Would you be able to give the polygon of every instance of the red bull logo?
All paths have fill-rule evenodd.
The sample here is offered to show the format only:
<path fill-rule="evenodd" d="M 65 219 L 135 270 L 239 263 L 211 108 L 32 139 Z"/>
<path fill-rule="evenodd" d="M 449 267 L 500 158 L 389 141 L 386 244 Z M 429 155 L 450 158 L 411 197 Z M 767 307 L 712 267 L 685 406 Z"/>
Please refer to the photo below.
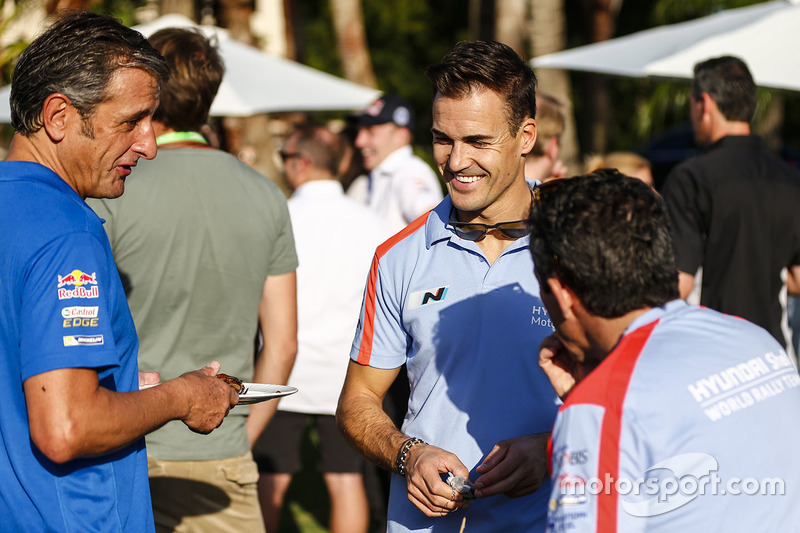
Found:
<path fill-rule="evenodd" d="M 72 285 L 78 287 L 89 284 L 97 285 L 96 273 L 88 274 L 76 269 L 65 276 L 58 276 L 58 289 L 67 285 Z"/>
<path fill-rule="evenodd" d="M 99 289 L 97 285 L 96 273 L 88 274 L 77 269 L 64 276 L 58 275 L 58 296 L 59 300 L 78 298 L 99 298 Z M 96 285 L 88 289 L 87 285 Z M 72 286 L 72 289 L 63 287 Z"/>

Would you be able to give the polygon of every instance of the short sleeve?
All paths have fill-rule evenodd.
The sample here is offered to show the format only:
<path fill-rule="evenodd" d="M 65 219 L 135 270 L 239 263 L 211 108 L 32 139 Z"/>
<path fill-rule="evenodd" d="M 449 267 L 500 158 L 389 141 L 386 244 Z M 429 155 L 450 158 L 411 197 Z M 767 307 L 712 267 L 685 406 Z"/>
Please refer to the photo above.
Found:
<path fill-rule="evenodd" d="M 393 283 L 386 279 L 386 273 L 381 269 L 378 256 L 373 259 L 373 264 L 369 276 L 356 332 L 351 351 L 351 359 L 359 363 L 381 369 L 392 369 L 400 367 L 405 363 L 409 339 L 402 323 L 400 297 Z"/>
<path fill-rule="evenodd" d="M 86 367 L 103 368 L 120 365 L 112 331 L 110 300 L 114 291 L 112 277 L 119 275 L 109 270 L 109 261 L 102 243 L 88 231 L 70 234 L 51 242 L 40 250 L 30 265 L 23 282 L 20 322 L 20 343 L 22 380 L 53 369 Z"/>
<path fill-rule="evenodd" d="M 704 240 L 703 217 L 699 203 L 701 194 L 696 180 L 689 170 L 681 165 L 668 176 L 662 193 L 667 206 L 673 239 L 673 244 L 678 270 L 693 275 L 702 264 L 704 252 Z"/>

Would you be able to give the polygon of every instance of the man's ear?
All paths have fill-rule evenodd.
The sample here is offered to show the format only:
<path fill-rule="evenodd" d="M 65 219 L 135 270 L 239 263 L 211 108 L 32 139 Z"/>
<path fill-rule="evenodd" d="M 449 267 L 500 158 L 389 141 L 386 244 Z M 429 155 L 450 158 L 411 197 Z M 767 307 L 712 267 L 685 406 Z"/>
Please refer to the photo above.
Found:
<path fill-rule="evenodd" d="M 53 93 L 46 98 L 43 105 L 42 116 L 43 128 L 53 142 L 59 142 L 65 137 L 68 125 L 73 116 L 78 115 L 77 110 L 72 106 L 68 97 L 61 93 Z"/>
<path fill-rule="evenodd" d="M 574 319 L 575 315 L 574 311 L 575 299 L 574 295 L 568 287 L 564 286 L 558 278 L 548 278 L 547 283 L 559 306 L 562 316 L 564 320 Z"/>
<path fill-rule="evenodd" d="M 529 117 L 525 119 L 520 129 L 520 133 L 522 137 L 521 155 L 529 154 L 533 148 L 537 137 L 537 125 L 535 120 Z"/>
<path fill-rule="evenodd" d="M 705 117 L 707 115 L 712 118 L 714 113 L 719 111 L 716 102 L 712 98 L 707 92 L 701 93 L 701 99 L 697 102 L 702 104 L 702 112 L 701 116 Z"/>

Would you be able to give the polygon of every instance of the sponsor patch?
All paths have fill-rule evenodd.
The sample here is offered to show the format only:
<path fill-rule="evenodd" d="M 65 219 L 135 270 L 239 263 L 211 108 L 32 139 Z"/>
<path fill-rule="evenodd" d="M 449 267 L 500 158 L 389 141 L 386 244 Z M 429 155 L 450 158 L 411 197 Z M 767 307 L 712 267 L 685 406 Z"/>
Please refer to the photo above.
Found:
<path fill-rule="evenodd" d="M 99 318 L 68 318 L 63 320 L 62 328 L 81 327 L 98 327 Z"/>
<path fill-rule="evenodd" d="M 85 285 L 97 285 L 96 273 L 88 274 L 77 269 L 64 276 L 58 275 L 58 288 L 60 288 L 69 285 L 79 287 Z"/>
<path fill-rule="evenodd" d="M 80 270 L 76 269 L 64 276 L 58 275 L 58 286 L 57 284 L 59 300 L 78 298 L 99 298 L 99 291 L 96 273 L 88 274 Z M 94 286 L 89 288 L 90 284 Z"/>
<path fill-rule="evenodd" d="M 72 336 L 63 336 L 64 347 L 75 346 L 89 346 L 104 345 L 104 340 L 103 335 L 76 335 Z"/>
<path fill-rule="evenodd" d="M 97 318 L 98 316 L 99 306 L 72 306 L 70 307 L 66 307 L 61 310 L 61 316 L 64 318 Z"/>
<path fill-rule="evenodd" d="M 426 305 L 434 303 L 439 303 L 445 300 L 445 298 L 449 289 L 449 286 L 443 286 L 441 287 L 433 288 L 415 292 L 409 295 L 409 300 L 408 309 L 413 310 Z"/>
<path fill-rule="evenodd" d="M 86 299 L 99 297 L 99 289 L 96 285 L 90 289 L 81 286 L 70 289 L 62 288 L 58 289 L 58 299 L 61 300 L 78 298 L 82 298 Z"/>

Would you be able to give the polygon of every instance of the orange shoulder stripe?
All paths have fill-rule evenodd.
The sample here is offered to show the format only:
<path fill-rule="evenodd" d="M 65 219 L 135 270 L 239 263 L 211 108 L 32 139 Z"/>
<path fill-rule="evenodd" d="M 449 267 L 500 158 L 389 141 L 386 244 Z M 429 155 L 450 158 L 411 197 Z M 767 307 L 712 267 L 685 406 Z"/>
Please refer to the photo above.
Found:
<path fill-rule="evenodd" d="M 376 305 L 376 286 L 379 261 L 390 249 L 424 225 L 430 215 L 430 211 L 419 217 L 399 232 L 380 245 L 377 249 L 372 262 L 367 284 L 364 307 L 364 320 L 362 337 L 357 362 L 363 365 L 368 365 L 372 351 Z"/>

